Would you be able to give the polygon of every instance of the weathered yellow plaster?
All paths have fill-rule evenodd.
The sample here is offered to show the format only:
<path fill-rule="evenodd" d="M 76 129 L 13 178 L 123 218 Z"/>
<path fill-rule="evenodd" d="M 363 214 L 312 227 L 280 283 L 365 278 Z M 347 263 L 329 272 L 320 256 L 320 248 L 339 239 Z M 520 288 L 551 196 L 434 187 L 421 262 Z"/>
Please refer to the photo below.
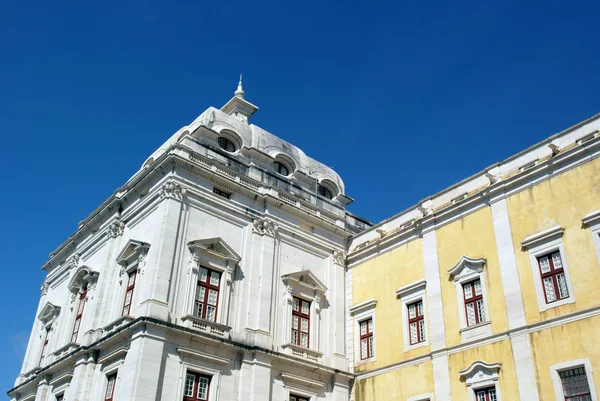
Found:
<path fill-rule="evenodd" d="M 410 397 L 422 394 L 433 393 L 433 373 L 431 360 L 420 364 L 406 367 L 383 374 L 361 380 L 355 381 L 355 399 L 363 401 L 398 400 L 404 401 Z"/>

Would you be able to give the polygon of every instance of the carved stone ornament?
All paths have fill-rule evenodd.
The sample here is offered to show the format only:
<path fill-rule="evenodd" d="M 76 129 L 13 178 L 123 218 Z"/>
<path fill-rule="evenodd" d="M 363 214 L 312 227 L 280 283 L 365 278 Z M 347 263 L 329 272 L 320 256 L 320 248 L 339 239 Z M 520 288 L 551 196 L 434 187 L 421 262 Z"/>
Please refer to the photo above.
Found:
<path fill-rule="evenodd" d="M 109 238 L 115 238 L 123 234 L 125 226 L 125 224 L 122 220 L 118 219 L 117 219 L 110 224 L 107 231 Z"/>
<path fill-rule="evenodd" d="M 46 296 L 49 288 L 49 284 L 47 283 L 43 283 L 43 285 L 41 287 L 41 296 Z"/>
<path fill-rule="evenodd" d="M 160 190 L 160 195 L 162 199 L 172 199 L 181 200 L 185 191 L 180 185 L 172 181 L 169 181 L 163 185 L 163 186 Z"/>
<path fill-rule="evenodd" d="M 458 281 L 463 278 L 471 275 L 481 273 L 486 262 L 485 258 L 472 258 L 466 255 L 463 255 L 456 265 L 451 269 L 448 272 L 450 276 L 454 281 Z"/>
<path fill-rule="evenodd" d="M 276 230 L 277 232 L 278 227 L 275 223 L 267 219 L 253 219 L 253 232 L 254 232 L 260 235 L 264 235 L 275 236 Z"/>
<path fill-rule="evenodd" d="M 335 264 L 341 265 L 345 265 L 346 259 L 346 253 L 342 251 L 338 250 L 334 250 L 333 255 L 333 259 Z"/>

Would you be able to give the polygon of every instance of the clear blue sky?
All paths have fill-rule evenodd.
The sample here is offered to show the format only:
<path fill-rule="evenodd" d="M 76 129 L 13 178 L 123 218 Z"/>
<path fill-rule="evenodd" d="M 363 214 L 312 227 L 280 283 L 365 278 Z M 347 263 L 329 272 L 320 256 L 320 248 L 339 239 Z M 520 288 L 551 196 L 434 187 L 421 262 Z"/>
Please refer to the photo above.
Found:
<path fill-rule="evenodd" d="M 261 108 L 251 121 L 302 148 L 307 154 L 335 168 L 345 181 L 348 195 L 357 200 L 349 209 L 377 222 L 470 175 L 600 111 L 599 29 L 600 2 L 527 2 L 519 1 L 487 2 L 333 2 L 315 1 L 262 3 L 243 1 L 197 2 L 111 1 L 39 2 L 4 0 L 0 4 L 0 153 L 5 175 L 0 203 L 4 229 L 0 231 L 4 283 L 0 303 L 5 309 L 4 329 L 0 331 L 0 390 L 8 390 L 19 371 L 44 275 L 40 268 L 48 254 L 76 230 L 77 224 L 129 178 L 160 144 L 209 106 L 221 107 L 233 94 L 239 73 L 243 72 L 247 99 Z"/>

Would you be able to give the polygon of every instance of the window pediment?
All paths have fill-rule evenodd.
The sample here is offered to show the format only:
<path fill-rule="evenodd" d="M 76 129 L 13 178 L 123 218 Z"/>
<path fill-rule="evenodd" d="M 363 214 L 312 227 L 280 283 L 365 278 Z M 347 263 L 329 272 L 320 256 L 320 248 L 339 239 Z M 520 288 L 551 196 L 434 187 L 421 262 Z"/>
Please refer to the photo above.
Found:
<path fill-rule="evenodd" d="M 477 274 L 481 273 L 486 262 L 486 258 L 472 258 L 466 255 L 463 255 L 456 265 L 448 271 L 450 277 L 457 281 L 464 277 L 466 277 L 473 274 Z"/>
<path fill-rule="evenodd" d="M 295 284 L 312 289 L 318 292 L 323 293 L 327 291 L 327 287 L 309 270 L 303 270 L 296 272 L 283 275 L 282 279 L 286 285 Z"/>
<path fill-rule="evenodd" d="M 120 266 L 126 267 L 140 260 L 138 258 L 145 256 L 145 255 L 150 247 L 150 244 L 141 241 L 133 240 L 129 240 L 125 246 L 117 256 L 116 261 Z"/>
<path fill-rule="evenodd" d="M 465 381 L 468 387 L 472 385 L 479 382 L 492 381 L 498 380 L 498 373 L 500 369 L 501 365 L 500 363 L 494 363 L 490 364 L 482 361 L 475 361 L 467 368 L 459 372 L 460 376 L 460 379 Z"/>
<path fill-rule="evenodd" d="M 230 261 L 236 264 L 241 261 L 241 257 L 220 237 L 214 237 L 216 238 L 201 239 L 188 242 L 188 247 L 196 259 L 199 257 L 199 254 L 204 253 L 222 260 Z"/>
<path fill-rule="evenodd" d="M 45 324 L 49 323 L 53 320 L 58 316 L 60 311 L 60 307 L 53 304 L 49 302 L 46 302 L 46 303 L 40 312 L 37 318 Z"/>
<path fill-rule="evenodd" d="M 80 265 L 76 270 L 68 285 L 68 289 L 72 292 L 78 292 L 82 287 L 85 282 L 93 287 L 95 284 L 99 275 L 98 272 L 85 265 Z"/>

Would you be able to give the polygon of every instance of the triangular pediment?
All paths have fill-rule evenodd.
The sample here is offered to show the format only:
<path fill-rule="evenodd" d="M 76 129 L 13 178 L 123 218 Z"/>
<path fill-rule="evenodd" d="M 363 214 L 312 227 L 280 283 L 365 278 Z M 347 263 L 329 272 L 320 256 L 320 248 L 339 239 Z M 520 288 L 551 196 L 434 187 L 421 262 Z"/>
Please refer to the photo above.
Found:
<path fill-rule="evenodd" d="M 38 315 L 38 319 L 45 323 L 47 323 L 52 320 L 58 315 L 60 311 L 60 307 L 53 304 L 49 302 L 46 302 L 46 303 Z"/>
<path fill-rule="evenodd" d="M 116 259 L 116 262 L 121 265 L 126 265 L 131 263 L 134 259 L 138 258 L 141 254 L 146 252 L 149 248 L 150 244 L 140 241 L 130 239 L 118 255 Z"/>
<path fill-rule="evenodd" d="M 472 258 L 466 255 L 462 255 L 462 256 L 455 266 L 448 271 L 449 275 L 455 280 L 457 280 L 465 276 L 469 275 L 473 273 L 479 273 L 483 270 L 483 266 L 486 264 L 486 259 L 482 258 Z"/>
<path fill-rule="evenodd" d="M 220 237 L 214 237 L 216 238 L 201 239 L 188 242 L 188 247 L 193 253 L 200 252 L 206 252 L 222 258 L 228 259 L 237 262 L 241 261 L 241 257 Z"/>
<path fill-rule="evenodd" d="M 282 278 L 284 281 L 291 280 L 303 285 L 311 287 L 319 291 L 324 293 L 328 288 L 309 270 L 300 271 L 283 275 Z"/>

